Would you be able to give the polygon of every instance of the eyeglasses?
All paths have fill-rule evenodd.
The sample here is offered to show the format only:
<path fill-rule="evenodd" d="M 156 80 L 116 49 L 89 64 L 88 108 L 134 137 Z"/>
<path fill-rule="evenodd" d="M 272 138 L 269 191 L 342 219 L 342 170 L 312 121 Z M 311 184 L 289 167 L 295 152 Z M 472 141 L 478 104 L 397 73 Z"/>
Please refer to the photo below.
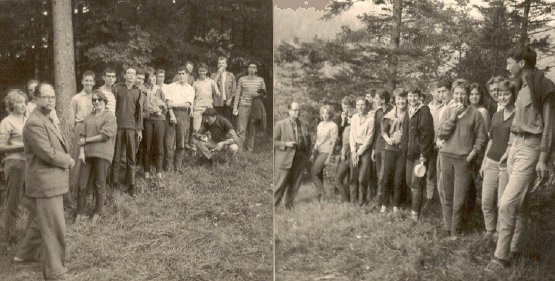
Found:
<path fill-rule="evenodd" d="M 41 98 L 51 100 L 55 100 L 56 98 L 56 96 L 39 96 L 39 98 Z"/>
<path fill-rule="evenodd" d="M 104 100 L 100 98 L 92 98 L 92 102 L 100 102 Z"/>

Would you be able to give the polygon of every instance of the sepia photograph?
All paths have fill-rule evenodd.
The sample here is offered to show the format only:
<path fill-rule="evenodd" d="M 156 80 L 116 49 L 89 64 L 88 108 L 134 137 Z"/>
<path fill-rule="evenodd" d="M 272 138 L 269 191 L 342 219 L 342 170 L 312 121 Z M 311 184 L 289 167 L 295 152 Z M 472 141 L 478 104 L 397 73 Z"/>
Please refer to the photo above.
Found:
<path fill-rule="evenodd" d="M 273 280 L 272 138 L 273 92 L 273 9 L 271 0 L 198 1 L 194 0 L 0 0 L 0 119 L 0 280 L 165 280 L 255 280 Z"/>
<path fill-rule="evenodd" d="M 555 280 L 555 157 L 553 137 L 555 123 L 555 1 L 549 0 L 417 0 L 312 0 L 300 1 L 274 0 L 274 186 L 275 280 Z"/>

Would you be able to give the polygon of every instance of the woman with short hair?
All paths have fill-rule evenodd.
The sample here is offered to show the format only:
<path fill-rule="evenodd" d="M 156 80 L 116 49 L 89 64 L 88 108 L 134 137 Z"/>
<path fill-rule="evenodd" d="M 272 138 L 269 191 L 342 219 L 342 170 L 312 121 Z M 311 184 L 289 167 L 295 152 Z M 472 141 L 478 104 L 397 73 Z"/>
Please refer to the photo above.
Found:
<path fill-rule="evenodd" d="M 494 114 L 489 132 L 489 140 L 481 167 L 480 173 L 483 177 L 482 198 L 482 208 L 486 231 L 486 237 L 495 240 L 498 225 L 497 220 L 497 208 L 502 195 L 508 181 L 507 162 L 506 164 L 507 157 L 506 153 L 509 139 L 511 126 L 515 115 L 516 85 L 508 79 L 498 83 L 499 90 L 497 94 L 498 103 L 503 109 Z"/>
<path fill-rule="evenodd" d="M 5 226 L 6 236 L 5 236 L 7 244 L 15 242 L 16 238 L 16 222 L 18 214 L 18 208 L 22 192 L 24 188 L 26 165 L 26 160 L 23 149 L 23 139 L 22 134 L 24 125 L 27 119 L 26 113 L 27 97 L 23 91 L 15 89 L 9 91 L 4 100 L 6 108 L 9 113 L 0 123 L 0 153 L 5 153 L 4 164 L 4 172 L 6 183 L 6 197 L 7 201 Z M 0 205 L 2 201 L 2 193 L 0 189 Z"/>
<path fill-rule="evenodd" d="M 445 141 L 440 150 L 440 160 L 444 195 L 443 206 L 443 213 L 445 229 L 455 240 L 461 232 L 463 212 L 468 193 L 469 184 L 472 178 L 472 163 L 474 159 L 482 149 L 486 140 L 483 117 L 479 111 L 470 105 L 469 100 L 471 89 L 470 85 L 465 79 L 459 79 L 454 82 L 452 86 L 453 96 L 454 103 L 446 108 L 441 122 L 438 128 L 438 138 Z"/>
<path fill-rule="evenodd" d="M 313 152 L 310 161 L 312 164 L 311 175 L 312 181 L 318 192 L 318 202 L 322 199 L 327 200 L 328 196 L 324 188 L 323 179 L 323 175 L 324 167 L 330 163 L 334 148 L 338 138 L 338 127 L 336 123 L 332 121 L 333 115 L 333 111 L 332 107 L 328 105 L 325 105 L 320 108 L 320 115 L 322 120 L 317 127 L 317 135 L 315 144 L 313 148 Z"/>
<path fill-rule="evenodd" d="M 105 94 L 95 89 L 91 97 L 94 109 L 84 120 L 84 132 L 81 136 L 78 144 L 81 145 L 81 153 L 80 160 L 85 162 L 80 171 L 77 205 L 77 215 L 76 222 L 84 220 L 84 216 L 86 204 L 86 194 L 88 183 L 91 182 L 95 193 L 96 202 L 92 218 L 92 224 L 96 224 L 103 214 L 103 208 L 106 196 L 106 181 L 108 173 L 108 169 L 114 156 L 114 144 L 117 131 L 117 124 L 115 115 L 110 111 L 105 108 L 108 101 Z"/>
<path fill-rule="evenodd" d="M 358 200 L 358 205 L 363 205 L 366 201 L 366 194 L 368 182 L 369 168 L 374 130 L 374 115 L 368 113 L 371 106 L 365 98 L 361 96 L 356 99 L 356 109 L 357 113 L 352 116 L 349 137 L 349 142 L 351 153 L 351 166 L 352 179 L 350 187 L 350 201 L 355 204 Z"/>

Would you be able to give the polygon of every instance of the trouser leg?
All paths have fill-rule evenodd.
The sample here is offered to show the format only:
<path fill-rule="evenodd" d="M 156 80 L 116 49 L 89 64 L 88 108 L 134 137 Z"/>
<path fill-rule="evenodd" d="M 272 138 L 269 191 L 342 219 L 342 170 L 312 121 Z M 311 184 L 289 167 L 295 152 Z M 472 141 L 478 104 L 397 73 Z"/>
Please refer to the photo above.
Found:
<path fill-rule="evenodd" d="M 25 178 L 26 162 L 25 160 L 9 159 L 4 160 L 4 172 L 6 179 L 6 215 L 5 228 L 7 241 L 11 241 L 15 240 L 16 224 L 22 192 L 24 188 Z"/>

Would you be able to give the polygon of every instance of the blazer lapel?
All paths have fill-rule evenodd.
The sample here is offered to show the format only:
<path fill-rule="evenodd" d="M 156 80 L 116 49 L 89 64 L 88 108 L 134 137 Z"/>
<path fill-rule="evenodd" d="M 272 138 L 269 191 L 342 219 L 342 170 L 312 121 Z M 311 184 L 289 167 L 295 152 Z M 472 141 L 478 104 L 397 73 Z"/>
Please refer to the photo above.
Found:
<path fill-rule="evenodd" d="M 62 145 L 66 150 L 67 152 L 67 146 L 65 140 L 65 139 L 61 133 L 54 125 L 50 119 L 46 115 L 42 114 L 40 114 L 47 128 L 51 130 L 57 137 L 60 141 Z"/>

